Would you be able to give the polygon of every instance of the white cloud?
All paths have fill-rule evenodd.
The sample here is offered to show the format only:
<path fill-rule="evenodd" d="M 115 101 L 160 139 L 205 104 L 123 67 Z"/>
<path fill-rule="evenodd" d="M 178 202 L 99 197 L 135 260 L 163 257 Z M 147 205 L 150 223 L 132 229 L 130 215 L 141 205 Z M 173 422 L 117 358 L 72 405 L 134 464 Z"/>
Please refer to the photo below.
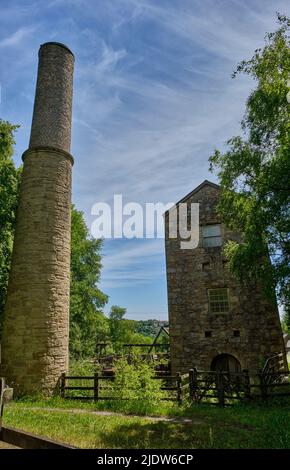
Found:
<path fill-rule="evenodd" d="M 0 41 L 0 47 L 9 47 L 21 45 L 22 41 L 28 36 L 35 32 L 36 27 L 22 27 L 16 30 L 16 31 Z"/>
<path fill-rule="evenodd" d="M 105 41 L 103 41 L 102 46 L 102 54 L 101 59 L 98 63 L 96 67 L 96 74 L 98 80 L 103 76 L 112 72 L 120 60 L 121 61 L 125 56 L 126 58 L 127 53 L 125 49 L 115 50 L 111 47 L 107 45 Z"/>
<path fill-rule="evenodd" d="M 123 287 L 127 286 L 132 287 L 139 285 L 151 283 L 166 273 L 163 268 L 162 259 L 164 248 L 164 240 L 141 240 L 135 241 L 133 240 L 129 245 L 126 241 L 122 243 L 110 242 L 111 248 L 108 254 L 103 256 L 102 263 L 103 263 L 102 286 L 104 289 L 109 288 Z M 154 269 L 151 268 L 154 264 Z"/>
<path fill-rule="evenodd" d="M 38 44 L 51 40 L 67 43 L 76 54 L 73 125 L 73 152 L 75 157 L 73 195 L 73 200 L 86 214 L 90 226 L 90 209 L 96 201 L 111 201 L 114 193 L 122 193 L 126 202 L 161 202 L 176 201 L 206 178 L 213 178 L 208 172 L 208 158 L 214 147 L 221 147 L 227 139 L 238 132 L 246 98 L 253 86 L 251 81 L 241 77 L 234 81 L 229 78 L 238 61 L 250 57 L 256 47 L 262 46 L 265 32 L 275 30 L 275 9 L 284 12 L 289 3 L 284 0 L 206 0 L 202 2 L 182 0 L 107 0 L 103 3 L 92 0 L 40 0 L 36 2 L 11 2 L 0 21 L 3 38 L 0 42 L 2 62 L 6 47 L 7 51 L 1 78 L 5 94 L 13 80 L 11 97 L 3 97 L 7 119 L 11 117 L 24 124 L 19 132 L 25 130 L 27 143 L 33 94 L 31 83 L 35 80 Z M 164 278 L 164 248 L 162 240 L 145 240 L 136 245 L 134 239 L 128 248 L 128 242 L 105 242 L 102 281 L 107 288 L 148 285 Z M 11 47 L 18 45 L 13 50 L 15 57 L 11 60 Z M 24 98 L 26 90 L 31 99 Z M 25 149 L 17 146 L 19 154 Z"/>

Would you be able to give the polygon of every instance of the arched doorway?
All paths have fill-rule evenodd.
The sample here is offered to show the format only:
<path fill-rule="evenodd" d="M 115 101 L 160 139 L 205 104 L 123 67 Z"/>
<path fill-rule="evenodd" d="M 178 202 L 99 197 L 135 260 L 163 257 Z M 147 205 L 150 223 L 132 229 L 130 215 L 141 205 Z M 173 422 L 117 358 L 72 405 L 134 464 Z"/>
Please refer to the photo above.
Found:
<path fill-rule="evenodd" d="M 233 356 L 229 354 L 220 354 L 215 357 L 212 361 L 211 366 L 211 370 L 215 371 L 232 372 L 240 372 L 241 370 L 241 365 L 239 361 Z"/>

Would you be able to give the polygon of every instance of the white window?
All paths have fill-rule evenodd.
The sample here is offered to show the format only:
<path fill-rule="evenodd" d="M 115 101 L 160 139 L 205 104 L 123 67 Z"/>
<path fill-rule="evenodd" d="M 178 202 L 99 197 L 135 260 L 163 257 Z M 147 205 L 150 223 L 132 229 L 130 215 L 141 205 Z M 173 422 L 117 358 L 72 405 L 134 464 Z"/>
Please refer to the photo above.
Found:
<path fill-rule="evenodd" d="M 206 225 L 202 227 L 202 233 L 203 247 L 207 248 L 210 247 L 222 246 L 221 229 L 221 225 L 219 224 L 213 224 L 211 225 Z"/>
<path fill-rule="evenodd" d="M 226 288 L 219 288 L 217 289 L 208 289 L 209 311 L 211 313 L 227 313 L 229 310 L 229 300 L 228 289 Z"/>

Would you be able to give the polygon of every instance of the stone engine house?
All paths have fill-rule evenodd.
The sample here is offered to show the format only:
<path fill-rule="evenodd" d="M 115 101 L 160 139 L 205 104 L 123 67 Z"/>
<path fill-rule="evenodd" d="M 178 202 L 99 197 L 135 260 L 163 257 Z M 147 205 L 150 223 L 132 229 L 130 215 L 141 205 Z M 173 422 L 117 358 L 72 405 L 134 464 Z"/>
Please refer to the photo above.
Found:
<path fill-rule="evenodd" d="M 169 238 L 169 210 L 165 214 L 165 233 L 167 276 L 171 355 L 172 371 L 184 373 L 194 367 L 205 370 L 229 370 L 238 371 L 243 369 L 258 370 L 263 366 L 266 358 L 276 353 L 282 353 L 286 362 L 284 344 L 277 305 L 273 305 L 265 299 L 257 286 L 246 287 L 238 282 L 229 271 L 222 249 L 224 243 L 228 240 L 240 241 L 240 235 L 231 231 L 221 221 L 216 209 L 220 192 L 220 186 L 205 180 L 199 186 L 177 203 L 199 203 L 199 243 L 196 249 L 181 249 L 179 235 L 175 238 Z"/>

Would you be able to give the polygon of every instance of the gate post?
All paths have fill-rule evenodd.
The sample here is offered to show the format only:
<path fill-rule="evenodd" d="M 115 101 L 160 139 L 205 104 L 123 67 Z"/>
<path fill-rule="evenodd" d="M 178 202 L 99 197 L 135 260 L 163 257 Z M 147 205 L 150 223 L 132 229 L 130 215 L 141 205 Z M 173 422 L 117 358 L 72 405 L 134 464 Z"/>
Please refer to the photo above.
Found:
<path fill-rule="evenodd" d="M 182 402 L 182 397 L 181 380 L 181 375 L 179 371 L 177 374 L 177 380 L 176 378 L 177 386 L 177 398 L 178 404 L 181 404 Z"/>
<path fill-rule="evenodd" d="M 218 373 L 217 371 L 217 389 L 218 399 L 218 403 L 220 407 L 224 407 L 225 405 L 224 387 L 224 383 L 223 374 L 220 370 Z"/>
<path fill-rule="evenodd" d="M 189 370 L 189 384 L 190 398 L 193 402 L 196 398 L 197 384 L 197 369 L 195 368 Z"/>
<path fill-rule="evenodd" d="M 61 398 L 65 398 L 65 390 L 66 374 L 64 373 L 61 374 L 60 383 L 60 394 Z"/>
<path fill-rule="evenodd" d="M 98 378 L 99 374 L 97 373 L 95 373 L 94 376 L 94 401 L 98 401 L 98 397 L 99 393 L 98 394 L 99 389 L 98 391 L 99 385 L 99 376 Z"/>
<path fill-rule="evenodd" d="M 250 400 L 251 396 L 251 394 L 250 379 L 249 372 L 246 368 L 244 371 L 243 369 L 244 379 L 244 396 L 246 400 Z"/>

